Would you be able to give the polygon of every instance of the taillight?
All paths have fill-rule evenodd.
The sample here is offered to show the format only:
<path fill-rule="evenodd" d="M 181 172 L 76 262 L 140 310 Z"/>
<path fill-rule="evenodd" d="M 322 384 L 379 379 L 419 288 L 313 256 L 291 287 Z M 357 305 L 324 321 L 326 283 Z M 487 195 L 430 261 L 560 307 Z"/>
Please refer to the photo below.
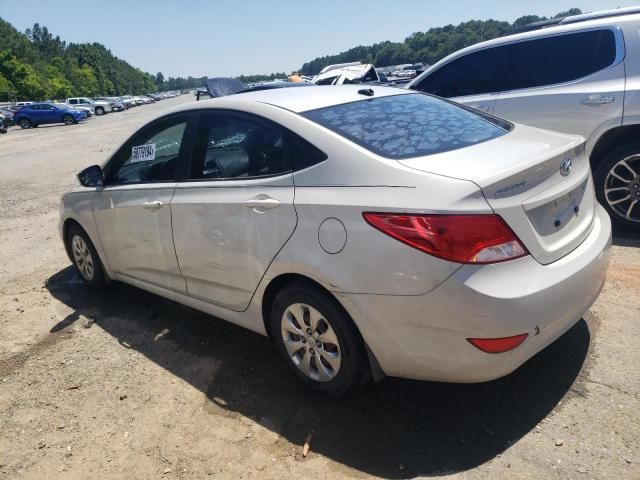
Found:
<path fill-rule="evenodd" d="M 486 353 L 503 353 L 515 349 L 525 341 L 529 334 L 522 334 L 508 337 L 498 338 L 468 338 L 467 340 L 475 347 Z"/>
<path fill-rule="evenodd" d="M 480 264 L 496 263 L 525 256 L 528 252 L 502 218 L 496 215 L 458 215 L 404 214 L 367 212 L 362 215 L 366 221 L 375 228 L 392 237 L 414 248 L 443 259 L 459 263 Z"/>

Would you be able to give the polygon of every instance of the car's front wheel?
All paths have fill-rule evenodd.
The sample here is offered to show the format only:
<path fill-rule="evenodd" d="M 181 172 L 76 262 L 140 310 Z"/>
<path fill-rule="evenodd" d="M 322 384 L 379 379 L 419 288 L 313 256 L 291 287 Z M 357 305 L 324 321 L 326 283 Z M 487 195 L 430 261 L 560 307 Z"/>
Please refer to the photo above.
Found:
<path fill-rule="evenodd" d="M 333 397 L 341 397 L 357 391 L 370 378 L 370 369 L 362 338 L 354 324 L 345 311 L 331 295 L 313 286 L 302 283 L 287 286 L 277 294 L 272 308 L 270 321 L 271 333 L 274 341 L 285 361 L 299 379 L 309 387 Z"/>
<path fill-rule="evenodd" d="M 610 152 L 599 164 L 595 172 L 596 191 L 601 204 L 606 208 L 613 221 L 619 224 L 633 229 L 640 232 L 640 143 L 623 146 Z"/>
<path fill-rule="evenodd" d="M 70 115 L 69 114 L 65 114 L 63 117 L 63 123 L 66 125 L 71 125 L 75 123 L 75 122 L 74 118 Z"/>
<path fill-rule="evenodd" d="M 101 262 L 93 244 L 86 233 L 81 227 L 75 225 L 70 228 L 66 239 L 68 248 L 72 256 L 74 265 L 86 283 L 93 287 L 101 287 L 106 285 L 108 281 Z"/>
<path fill-rule="evenodd" d="M 100 107 L 96 107 L 95 112 L 96 115 L 103 115 L 105 112 L 104 108 Z"/>
<path fill-rule="evenodd" d="M 32 124 L 30 120 L 26 119 L 21 119 L 19 122 L 20 127 L 23 129 L 27 129 L 32 127 Z"/>

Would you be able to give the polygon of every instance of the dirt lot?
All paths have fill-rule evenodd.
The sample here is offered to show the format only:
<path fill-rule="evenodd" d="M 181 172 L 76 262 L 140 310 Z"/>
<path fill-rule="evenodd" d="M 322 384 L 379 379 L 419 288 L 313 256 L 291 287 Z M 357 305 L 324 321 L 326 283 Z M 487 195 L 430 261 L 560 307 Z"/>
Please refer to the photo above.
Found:
<path fill-rule="evenodd" d="M 589 314 L 557 342 L 505 379 L 481 385 L 450 385 L 389 379 L 369 387 L 356 398 L 335 402 L 314 396 L 299 385 L 265 338 L 123 284 L 100 292 L 85 288 L 69 265 L 56 229 L 60 194 L 75 182 L 74 174 L 84 166 L 101 162 L 118 143 L 156 112 L 189 99 L 184 97 L 99 118 L 74 126 L 44 126 L 26 132 L 13 127 L 0 141 L 0 479 L 270 478 L 412 478 L 418 476 L 449 476 L 456 478 L 640 479 L 640 239 L 617 231 L 606 288 Z M 301 443 L 313 431 L 311 454 L 301 459 Z"/>

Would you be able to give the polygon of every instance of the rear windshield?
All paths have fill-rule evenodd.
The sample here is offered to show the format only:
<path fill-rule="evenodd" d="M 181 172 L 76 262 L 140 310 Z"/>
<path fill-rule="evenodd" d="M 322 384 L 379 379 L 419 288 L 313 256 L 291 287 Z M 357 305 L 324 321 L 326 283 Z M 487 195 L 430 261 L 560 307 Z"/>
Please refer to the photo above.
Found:
<path fill-rule="evenodd" d="M 424 94 L 417 93 L 383 97 L 343 104 L 305 112 L 303 116 L 343 136 L 377 154 L 394 159 L 399 159 L 422 156 L 458 149 L 500 137 L 510 130 L 511 124 Z"/>

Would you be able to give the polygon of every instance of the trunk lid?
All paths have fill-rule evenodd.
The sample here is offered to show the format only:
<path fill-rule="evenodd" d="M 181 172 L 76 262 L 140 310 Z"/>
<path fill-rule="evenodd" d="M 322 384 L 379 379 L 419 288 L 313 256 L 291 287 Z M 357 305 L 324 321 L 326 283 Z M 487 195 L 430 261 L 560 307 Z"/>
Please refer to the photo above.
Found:
<path fill-rule="evenodd" d="M 480 187 L 487 201 L 494 211 L 504 219 L 535 259 L 542 264 L 549 264 L 563 257 L 580 245 L 590 232 L 593 225 L 595 210 L 595 198 L 588 160 L 584 151 L 584 138 L 557 133 L 520 125 L 516 125 L 513 131 L 499 138 L 462 149 L 428 156 L 399 160 L 404 166 L 450 177 L 472 181 Z"/>

